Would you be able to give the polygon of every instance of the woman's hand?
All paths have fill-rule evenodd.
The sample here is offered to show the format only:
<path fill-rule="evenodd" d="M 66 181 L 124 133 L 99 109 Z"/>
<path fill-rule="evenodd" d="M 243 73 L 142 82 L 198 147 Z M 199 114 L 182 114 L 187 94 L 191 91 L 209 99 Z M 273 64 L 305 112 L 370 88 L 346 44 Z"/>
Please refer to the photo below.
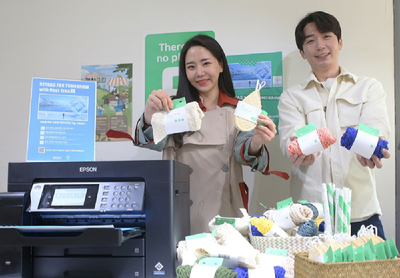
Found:
<path fill-rule="evenodd" d="M 148 98 L 145 106 L 144 117 L 145 124 L 150 125 L 151 125 L 151 120 L 154 113 L 162 111 L 164 108 L 166 112 L 169 112 L 173 107 L 173 103 L 170 96 L 164 91 L 160 89 L 158 90 L 153 90 L 151 94 L 150 94 Z"/>
<path fill-rule="evenodd" d="M 254 134 L 252 140 L 250 144 L 249 153 L 250 155 L 254 155 L 258 154 L 262 146 L 267 143 L 271 141 L 275 136 L 277 132 L 275 123 L 267 116 L 262 114 L 260 114 L 257 120 L 258 123 L 262 123 L 264 125 L 258 125 L 255 127 Z"/>

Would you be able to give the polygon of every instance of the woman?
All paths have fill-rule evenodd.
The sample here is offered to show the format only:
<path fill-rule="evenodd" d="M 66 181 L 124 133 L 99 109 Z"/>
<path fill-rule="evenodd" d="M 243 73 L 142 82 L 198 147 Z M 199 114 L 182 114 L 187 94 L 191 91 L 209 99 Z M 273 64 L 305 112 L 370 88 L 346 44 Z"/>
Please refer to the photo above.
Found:
<path fill-rule="evenodd" d="M 185 97 L 187 103 L 196 101 L 205 114 L 199 131 L 176 134 L 167 137 L 156 145 L 153 141 L 153 131 L 151 125 L 151 119 L 153 114 L 164 109 L 169 112 L 172 107 L 172 101 L 169 95 L 161 90 L 155 90 L 150 94 L 146 103 L 144 112 L 136 127 L 134 144 L 163 152 L 163 159 L 171 159 L 181 162 L 190 166 L 192 170 L 190 177 L 191 221 L 191 234 L 208 232 L 208 224 L 217 214 L 226 217 L 242 217 L 239 208 L 247 208 L 248 194 L 247 187 L 243 181 L 242 165 L 247 165 L 268 175 L 269 156 L 265 144 L 273 139 L 276 133 L 276 127 L 272 120 L 266 116 L 260 115 L 257 120 L 265 126 L 258 125 L 252 132 L 239 132 L 234 125 L 234 113 L 238 100 L 235 95 L 230 73 L 224 51 L 216 40 L 206 35 L 197 35 L 186 42 L 181 51 L 179 67 L 179 81 L 177 93 L 177 98 Z"/>

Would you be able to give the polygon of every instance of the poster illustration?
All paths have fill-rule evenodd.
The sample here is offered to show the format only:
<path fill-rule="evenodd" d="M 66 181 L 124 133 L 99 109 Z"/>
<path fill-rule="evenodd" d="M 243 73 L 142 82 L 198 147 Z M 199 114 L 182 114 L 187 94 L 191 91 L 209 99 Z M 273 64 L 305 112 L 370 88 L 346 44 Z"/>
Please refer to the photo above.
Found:
<path fill-rule="evenodd" d="M 96 82 L 81 81 L 43 78 L 32 78 L 31 101 L 29 124 L 27 154 L 27 161 L 94 161 L 95 157 L 94 137 L 95 121 Z"/>
<path fill-rule="evenodd" d="M 132 86 L 133 64 L 125 63 L 127 64 L 86 65 L 81 67 L 81 79 L 88 81 L 97 81 L 96 116 L 96 129 L 95 133 L 96 142 L 116 141 L 129 140 L 127 139 L 122 139 L 109 138 L 104 134 L 110 129 L 124 132 L 132 135 Z"/>

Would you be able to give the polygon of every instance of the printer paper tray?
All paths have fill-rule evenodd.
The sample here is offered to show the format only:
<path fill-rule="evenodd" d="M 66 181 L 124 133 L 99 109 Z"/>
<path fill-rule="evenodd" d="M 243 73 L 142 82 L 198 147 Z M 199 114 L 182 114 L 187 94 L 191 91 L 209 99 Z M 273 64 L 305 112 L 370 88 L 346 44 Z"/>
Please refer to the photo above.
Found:
<path fill-rule="evenodd" d="M 96 228 L 86 227 L 88 228 L 77 227 L 73 230 L 70 226 L 68 230 L 45 228 L 47 227 L 39 226 L 35 230 L 35 226 L 11 226 L 9 227 L 0 227 L 0 246 L 10 246 L 8 245 L 17 246 L 120 246 L 123 239 L 123 234 L 121 229 L 116 229 L 113 227 L 108 226 L 103 228 L 96 226 Z"/>

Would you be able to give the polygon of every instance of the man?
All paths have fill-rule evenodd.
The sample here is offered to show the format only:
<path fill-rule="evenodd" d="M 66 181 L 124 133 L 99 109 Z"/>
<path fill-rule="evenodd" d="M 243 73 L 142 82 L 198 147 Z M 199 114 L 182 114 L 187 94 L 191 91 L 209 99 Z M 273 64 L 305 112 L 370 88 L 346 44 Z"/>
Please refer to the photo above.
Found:
<path fill-rule="evenodd" d="M 385 139 L 390 137 L 390 129 L 385 100 L 386 94 L 379 82 L 372 78 L 360 77 L 353 74 L 340 67 L 338 62 L 339 52 L 343 46 L 340 24 L 335 17 L 324 12 L 319 11 L 308 14 L 300 21 L 295 30 L 296 43 L 301 56 L 308 61 L 312 71 L 306 80 L 282 92 L 278 106 L 280 119 L 279 124 L 280 146 L 282 151 L 292 165 L 291 188 L 291 195 L 294 200 L 307 200 L 311 202 L 321 202 L 322 183 L 332 183 L 339 188 L 346 187 L 352 190 L 351 217 L 351 226 L 352 234 L 356 234 L 362 224 L 366 226 L 372 224 L 378 228 L 378 235 L 385 239 L 383 227 L 379 217 L 381 211 L 377 196 L 374 168 L 382 168 L 382 162 L 377 156 L 373 155 L 372 159 L 356 155 L 340 145 L 340 140 L 347 127 L 357 128 L 360 123 L 380 130 L 380 138 Z M 312 123 L 318 128 L 327 127 L 337 139 L 336 143 L 323 151 L 309 155 L 289 155 L 287 148 L 289 143 L 297 138 L 295 130 Z M 383 150 L 384 158 L 389 158 L 391 154 L 387 150 Z"/>

